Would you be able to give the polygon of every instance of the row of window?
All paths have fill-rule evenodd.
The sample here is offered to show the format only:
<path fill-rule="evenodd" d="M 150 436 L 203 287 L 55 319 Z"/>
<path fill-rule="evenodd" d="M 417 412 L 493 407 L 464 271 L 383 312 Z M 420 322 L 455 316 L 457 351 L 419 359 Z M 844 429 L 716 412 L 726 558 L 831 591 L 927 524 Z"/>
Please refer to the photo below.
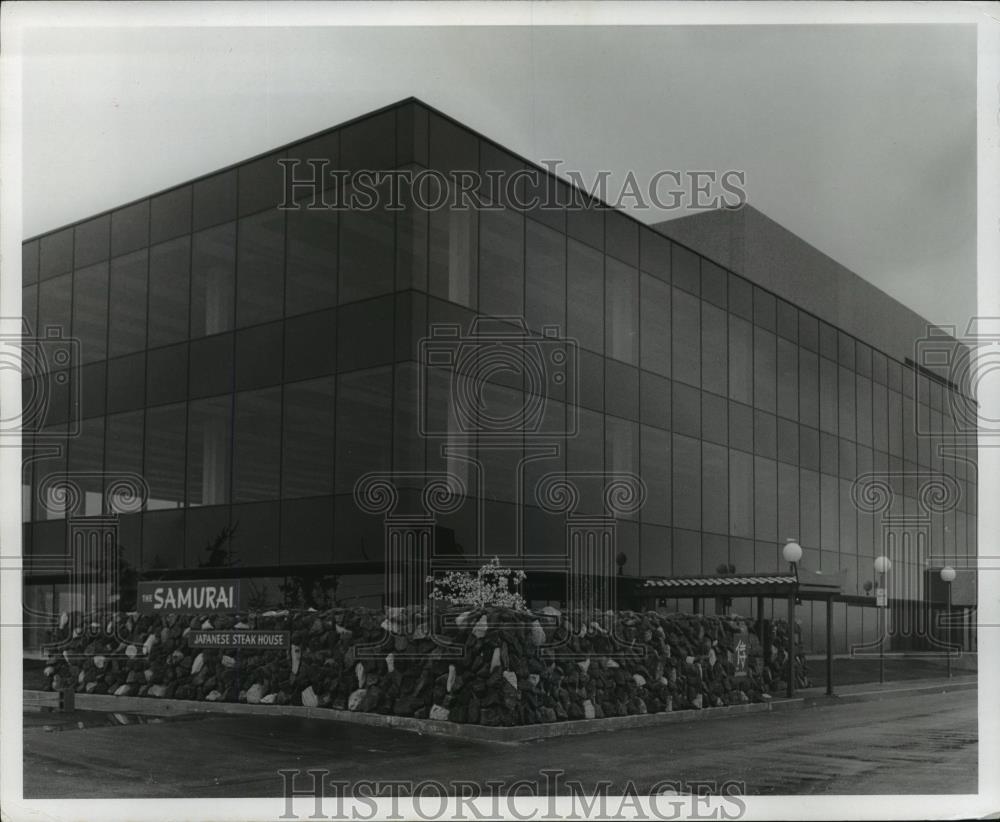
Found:
<path fill-rule="evenodd" d="M 799 448 L 772 437 L 773 451 L 761 453 L 763 440 L 757 433 L 758 455 L 720 444 L 582 410 L 571 427 L 560 403 L 550 403 L 554 416 L 544 418 L 552 436 L 496 438 L 494 428 L 462 429 L 448 383 L 432 380 L 426 387 L 424 415 L 414 413 L 422 395 L 417 369 L 412 364 L 375 369 L 117 414 L 85 420 L 56 456 L 45 456 L 27 464 L 26 483 L 36 491 L 26 494 L 25 518 L 42 519 L 65 516 L 65 503 L 45 479 L 65 473 L 83 478 L 83 514 L 102 512 L 105 486 L 122 474 L 141 475 L 149 485 L 148 509 L 239 503 L 351 492 L 357 479 L 371 469 L 422 473 L 444 469 L 459 477 L 469 494 L 509 502 L 518 502 L 518 464 L 526 458 L 524 501 L 530 505 L 539 478 L 547 472 L 639 472 L 650 493 L 641 519 L 714 532 L 775 537 L 780 530 L 778 512 L 836 511 L 854 521 L 851 487 L 854 477 L 872 471 L 911 475 L 898 483 L 898 500 L 917 498 L 934 468 L 920 475 L 916 464 L 805 428 L 798 429 Z M 957 487 L 965 491 L 954 503 L 958 511 L 975 514 L 975 469 L 947 462 Z M 500 420 L 517 412 L 517 392 L 497 385 L 483 399 Z M 587 513 L 603 513 L 601 488 L 582 483 L 580 506 Z M 39 455 L 68 431 L 49 427 L 38 437 Z M 816 487 L 825 489 L 822 509 L 813 497 Z M 829 539 L 855 544 L 828 528 Z M 556 443 L 558 455 L 544 455 Z M 449 455 L 442 458 L 442 444 L 449 445 Z"/>
<path fill-rule="evenodd" d="M 380 518 L 360 511 L 350 496 L 329 496 L 263 503 L 156 511 L 122 516 L 119 521 L 119 543 L 129 564 L 143 571 L 197 566 L 209 562 L 212 547 L 221 544 L 229 551 L 228 562 L 240 568 L 337 563 L 381 563 L 385 554 L 385 530 Z M 616 526 L 616 547 L 626 555 L 625 573 L 644 576 L 714 574 L 719 565 L 732 563 L 740 573 L 772 573 L 783 568 L 780 540 L 736 536 L 622 520 Z M 440 518 L 435 531 L 436 551 L 441 555 L 513 556 L 522 545 L 524 554 L 564 556 L 565 524 L 560 517 L 528 507 L 519 521 L 515 505 L 491 500 L 483 502 L 483 518 L 488 524 L 481 550 L 476 552 L 477 536 L 475 513 L 469 504 L 458 513 Z M 873 579 L 872 558 L 883 551 L 879 542 L 869 542 L 857 553 L 804 545 L 803 567 L 828 572 L 847 571 L 846 594 L 860 593 L 864 581 Z M 47 521 L 25 526 L 26 557 L 45 555 L 64 553 L 67 535 L 64 521 Z M 974 556 L 976 517 L 957 515 L 954 532 L 939 532 L 935 559 Z M 899 590 L 903 579 L 920 577 L 922 566 L 901 559 L 894 563 L 893 572 Z"/>

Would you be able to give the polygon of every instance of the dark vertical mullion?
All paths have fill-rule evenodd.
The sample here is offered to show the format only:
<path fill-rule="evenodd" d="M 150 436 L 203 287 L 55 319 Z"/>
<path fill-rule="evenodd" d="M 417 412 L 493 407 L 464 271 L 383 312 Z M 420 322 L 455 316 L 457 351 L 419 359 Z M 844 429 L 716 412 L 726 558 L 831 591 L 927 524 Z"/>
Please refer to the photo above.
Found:
<path fill-rule="evenodd" d="M 278 426 L 276 434 L 278 441 L 278 452 L 277 467 L 278 475 L 276 513 L 277 521 L 277 556 L 274 560 L 280 565 L 284 547 L 282 525 L 283 521 L 284 475 L 284 454 L 285 450 L 284 431 L 285 407 L 285 376 L 284 371 L 286 336 L 286 326 L 284 318 L 287 313 L 287 271 L 288 249 L 288 211 L 279 209 L 283 231 L 281 270 L 281 288 L 282 292 L 280 317 L 281 325 L 281 361 L 279 365 L 278 404 Z M 287 158 L 288 152 L 282 152 L 281 159 Z M 280 198 L 284 201 L 284 189 Z"/>

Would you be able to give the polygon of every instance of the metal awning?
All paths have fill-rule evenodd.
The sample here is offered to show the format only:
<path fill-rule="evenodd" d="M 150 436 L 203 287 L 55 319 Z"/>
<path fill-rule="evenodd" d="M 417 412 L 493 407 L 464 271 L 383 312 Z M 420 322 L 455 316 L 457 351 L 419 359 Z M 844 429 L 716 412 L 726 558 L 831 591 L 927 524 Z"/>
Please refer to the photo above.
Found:
<path fill-rule="evenodd" d="M 640 581 L 638 587 L 639 596 L 643 598 L 693 598 L 723 596 L 728 597 L 782 597 L 793 595 L 800 599 L 817 600 L 836 599 L 842 594 L 847 572 L 825 573 L 798 568 L 795 574 L 668 577 L 649 577 Z"/>
<path fill-rule="evenodd" d="M 827 695 L 833 695 L 832 602 L 842 596 L 846 577 L 846 570 L 828 573 L 803 569 L 793 564 L 791 574 L 666 577 L 650 577 L 637 581 L 637 592 L 640 599 L 694 599 L 696 613 L 700 599 L 718 597 L 755 597 L 757 601 L 757 614 L 758 624 L 763 620 L 763 599 L 786 599 L 788 610 L 788 645 L 787 696 L 792 698 L 794 691 L 794 632 L 792 627 L 796 602 L 803 600 L 817 600 L 826 602 L 826 626 L 827 638 L 826 663 Z"/>

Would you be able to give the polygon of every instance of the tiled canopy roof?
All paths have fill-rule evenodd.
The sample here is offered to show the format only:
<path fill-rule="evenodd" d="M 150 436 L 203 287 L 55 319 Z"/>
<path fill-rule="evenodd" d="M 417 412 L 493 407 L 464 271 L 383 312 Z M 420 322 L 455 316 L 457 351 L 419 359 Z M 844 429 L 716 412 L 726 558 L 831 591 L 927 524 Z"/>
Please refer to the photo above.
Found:
<path fill-rule="evenodd" d="M 674 578 L 649 578 L 643 581 L 643 587 L 650 588 L 684 588 L 691 587 L 706 588 L 738 585 L 745 586 L 793 585 L 797 583 L 796 577 L 789 575 L 776 575 L 772 576 L 733 576 Z"/>

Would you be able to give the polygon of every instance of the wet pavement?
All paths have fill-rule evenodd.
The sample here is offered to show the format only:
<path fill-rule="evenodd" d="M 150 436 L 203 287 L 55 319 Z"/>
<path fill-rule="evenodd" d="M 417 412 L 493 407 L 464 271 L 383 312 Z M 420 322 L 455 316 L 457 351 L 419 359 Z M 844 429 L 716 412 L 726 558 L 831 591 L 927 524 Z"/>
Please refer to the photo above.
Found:
<path fill-rule="evenodd" d="M 279 797 L 283 791 L 279 769 L 325 769 L 333 780 L 461 779 L 475 781 L 528 779 L 544 786 L 543 769 L 557 768 L 586 787 L 604 779 L 619 785 L 631 779 L 640 791 L 661 780 L 737 780 L 750 795 L 787 794 L 972 793 L 977 790 L 977 699 L 975 689 L 942 694 L 902 695 L 875 701 L 742 715 L 722 720 L 673 724 L 510 745 L 426 736 L 403 731 L 289 717 L 201 716 L 198 721 L 142 722 L 65 726 L 66 733 L 49 733 L 36 726 L 26 726 L 24 738 L 24 793 L 26 798 L 181 797 Z M 272 816 L 283 813 L 283 801 L 276 799 Z"/>

